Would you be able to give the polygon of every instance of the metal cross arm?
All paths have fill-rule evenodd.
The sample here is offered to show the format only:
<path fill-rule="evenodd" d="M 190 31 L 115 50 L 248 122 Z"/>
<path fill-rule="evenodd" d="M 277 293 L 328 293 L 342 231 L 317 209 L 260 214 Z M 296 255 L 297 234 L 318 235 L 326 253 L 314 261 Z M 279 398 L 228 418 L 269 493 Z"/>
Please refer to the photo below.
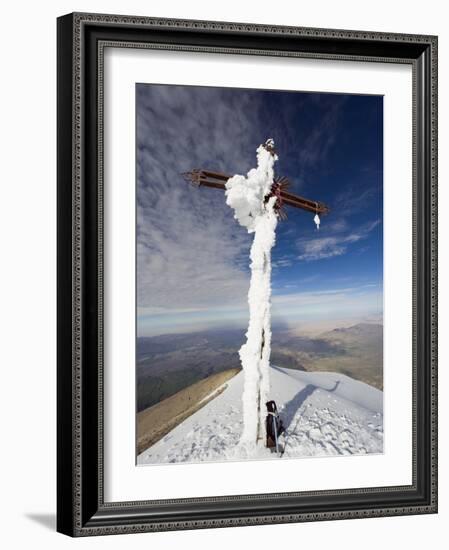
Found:
<path fill-rule="evenodd" d="M 315 201 L 287 192 L 286 189 L 289 184 L 288 178 L 283 177 L 274 179 L 270 196 L 277 195 L 277 210 L 281 209 L 283 205 L 299 208 L 312 213 L 324 215 L 329 212 L 329 208 L 321 202 Z M 185 180 L 197 186 L 202 186 L 224 190 L 226 189 L 225 184 L 232 176 L 225 173 L 202 169 L 194 169 L 182 174 Z"/>

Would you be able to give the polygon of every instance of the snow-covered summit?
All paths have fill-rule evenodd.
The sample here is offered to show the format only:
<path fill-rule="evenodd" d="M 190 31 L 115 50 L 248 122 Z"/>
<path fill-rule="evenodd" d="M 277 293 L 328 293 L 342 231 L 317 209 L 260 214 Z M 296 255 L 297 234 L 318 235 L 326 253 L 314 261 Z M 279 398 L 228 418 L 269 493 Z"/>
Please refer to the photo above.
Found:
<path fill-rule="evenodd" d="M 307 372 L 271 366 L 270 371 L 271 386 L 269 399 L 275 399 L 286 430 L 281 443 L 285 449 L 281 459 L 317 456 L 362 454 L 383 452 L 383 392 L 342 374 L 319 372 Z M 242 407 L 243 373 L 241 372 L 226 384 L 225 390 L 217 397 L 176 427 L 162 439 L 138 456 L 138 464 L 239 460 L 249 458 L 264 459 L 279 457 L 263 446 L 258 446 L 252 455 L 248 457 L 246 447 L 238 445 L 242 431 Z"/>

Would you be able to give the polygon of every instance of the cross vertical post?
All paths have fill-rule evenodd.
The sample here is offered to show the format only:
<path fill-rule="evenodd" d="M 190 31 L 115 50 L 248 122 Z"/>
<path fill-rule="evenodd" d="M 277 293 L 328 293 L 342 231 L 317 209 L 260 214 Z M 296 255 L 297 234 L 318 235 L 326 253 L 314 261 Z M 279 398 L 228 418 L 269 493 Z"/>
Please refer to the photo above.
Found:
<path fill-rule="evenodd" d="M 249 171 L 246 177 L 239 175 L 230 176 L 220 172 L 198 169 L 183 174 L 186 180 L 196 185 L 225 190 L 226 202 L 234 211 L 234 218 L 254 236 L 250 252 L 251 281 L 248 294 L 249 314 L 249 322 L 246 334 L 246 343 L 240 348 L 239 353 L 244 375 L 244 386 L 242 399 L 243 411 L 243 428 L 240 443 L 250 448 L 266 438 L 265 414 L 264 407 L 268 400 L 269 388 L 269 369 L 271 349 L 271 250 L 275 243 L 275 233 L 278 220 L 286 218 L 283 206 L 292 206 L 315 214 L 315 222 L 319 228 L 319 215 L 327 214 L 329 210 L 323 203 L 303 198 L 286 191 L 289 181 L 285 178 L 274 178 L 274 164 L 278 158 L 274 148 L 273 140 L 269 139 L 257 149 L 257 167 Z"/>

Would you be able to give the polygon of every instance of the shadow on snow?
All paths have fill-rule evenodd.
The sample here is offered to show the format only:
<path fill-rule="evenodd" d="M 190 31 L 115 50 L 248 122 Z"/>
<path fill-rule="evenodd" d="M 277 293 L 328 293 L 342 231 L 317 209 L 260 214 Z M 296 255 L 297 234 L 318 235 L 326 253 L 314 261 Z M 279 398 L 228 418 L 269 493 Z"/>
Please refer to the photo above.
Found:
<path fill-rule="evenodd" d="M 289 435 L 295 432 L 297 426 L 302 416 L 297 415 L 298 410 L 302 407 L 306 400 L 318 389 L 331 393 L 337 389 L 341 381 L 336 381 L 334 386 L 329 389 L 312 384 L 308 384 L 294 396 L 291 400 L 284 404 L 281 412 L 282 418 L 285 428 L 286 439 L 285 442 L 285 446 L 287 446 Z M 287 374 L 277 367 L 271 366 L 282 373 Z M 296 416 L 297 418 L 294 426 L 292 425 Z M 291 376 L 288 373 L 287 376 Z"/>

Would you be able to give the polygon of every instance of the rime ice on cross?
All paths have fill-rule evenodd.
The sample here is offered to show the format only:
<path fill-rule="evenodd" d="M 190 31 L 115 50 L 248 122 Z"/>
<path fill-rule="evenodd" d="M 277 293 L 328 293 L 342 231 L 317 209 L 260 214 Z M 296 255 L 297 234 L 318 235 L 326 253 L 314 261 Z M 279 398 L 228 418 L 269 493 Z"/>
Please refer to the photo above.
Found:
<path fill-rule="evenodd" d="M 257 167 L 250 170 L 246 176 L 236 175 L 231 177 L 225 174 L 204 170 L 194 170 L 183 175 L 187 180 L 199 186 L 206 186 L 225 190 L 226 202 L 234 211 L 234 218 L 250 233 L 255 233 L 250 253 L 251 280 L 248 296 L 250 318 L 246 335 L 247 339 L 239 352 L 244 374 L 243 407 L 243 432 L 241 438 L 241 443 L 250 447 L 266 439 L 265 418 L 265 404 L 268 400 L 269 385 L 269 364 L 271 348 L 271 250 L 275 243 L 275 231 L 279 217 L 285 216 L 282 209 L 283 205 L 296 207 L 316 214 L 314 219 L 318 230 L 320 222 L 319 214 L 327 214 L 328 208 L 319 202 L 309 200 L 284 191 L 288 183 L 286 178 L 274 178 L 274 164 L 278 158 L 275 152 L 273 139 L 269 139 L 257 148 Z"/>
<path fill-rule="evenodd" d="M 274 179 L 274 163 L 278 158 L 271 147 L 275 144 L 270 140 L 257 148 L 257 168 L 250 170 L 246 177 L 239 175 L 234 176 L 226 182 L 226 202 L 234 211 L 234 216 L 241 225 L 254 235 L 250 253 L 251 280 L 248 296 L 250 318 L 246 335 L 247 341 L 241 348 L 239 353 L 244 373 L 243 408 L 243 432 L 241 438 L 242 443 L 251 444 L 259 440 L 265 440 L 265 404 L 268 400 L 269 384 L 269 363 L 271 348 L 271 314 L 270 310 L 271 284 L 271 250 L 275 242 L 275 232 L 278 218 L 274 208 L 277 199 L 275 195 L 269 197 Z"/>

